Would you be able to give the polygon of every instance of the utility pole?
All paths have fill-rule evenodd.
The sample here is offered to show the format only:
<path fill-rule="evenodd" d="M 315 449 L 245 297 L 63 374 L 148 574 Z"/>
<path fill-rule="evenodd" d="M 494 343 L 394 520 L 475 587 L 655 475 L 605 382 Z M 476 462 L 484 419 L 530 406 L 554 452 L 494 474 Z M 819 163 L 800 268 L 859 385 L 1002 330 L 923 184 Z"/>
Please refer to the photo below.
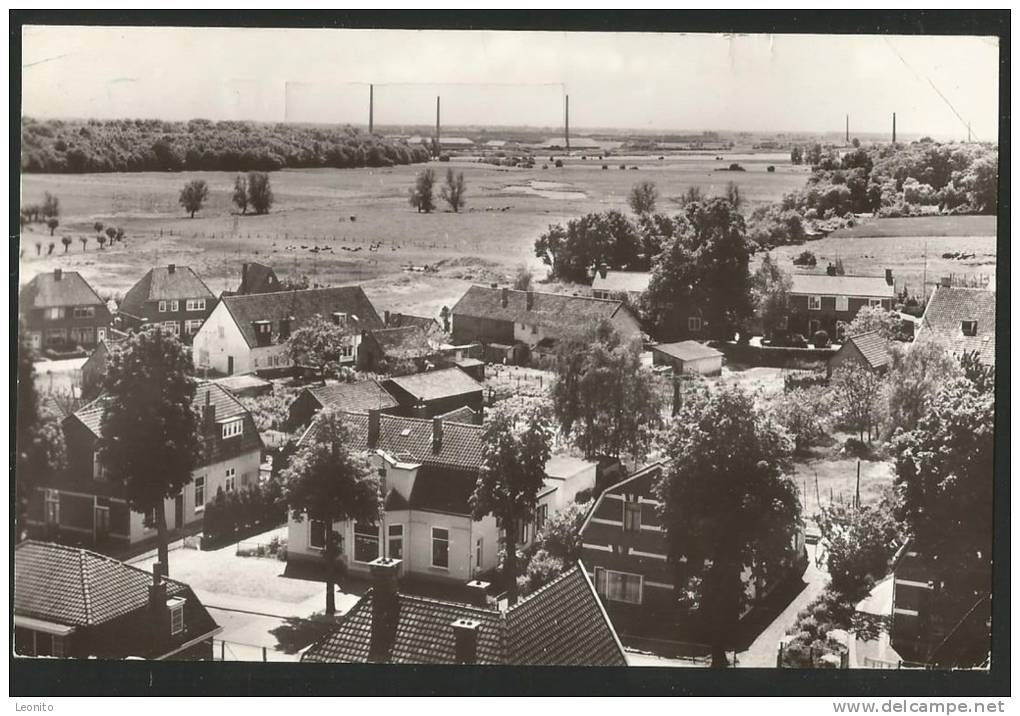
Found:
<path fill-rule="evenodd" d="M 970 122 L 968 122 L 967 127 L 968 131 L 967 138 L 968 143 L 972 142 L 971 136 L 972 138 L 971 131 L 971 126 Z"/>
<path fill-rule="evenodd" d="M 374 85 L 370 83 L 369 110 L 369 128 L 368 130 L 370 135 L 373 134 L 374 124 Z"/>
<path fill-rule="evenodd" d="M 568 153 L 570 149 L 569 136 L 569 95 L 565 95 L 565 148 Z"/>
<path fill-rule="evenodd" d="M 892 142 L 894 146 L 896 143 L 896 114 L 897 113 L 893 112 L 892 117 Z"/>
<path fill-rule="evenodd" d="M 440 151 L 440 97 L 437 95 L 436 102 L 436 121 L 435 144 L 435 156 L 438 158 Z"/>
<path fill-rule="evenodd" d="M 849 121 L 849 113 L 846 116 L 846 129 L 845 142 L 848 146 L 850 144 Z"/>

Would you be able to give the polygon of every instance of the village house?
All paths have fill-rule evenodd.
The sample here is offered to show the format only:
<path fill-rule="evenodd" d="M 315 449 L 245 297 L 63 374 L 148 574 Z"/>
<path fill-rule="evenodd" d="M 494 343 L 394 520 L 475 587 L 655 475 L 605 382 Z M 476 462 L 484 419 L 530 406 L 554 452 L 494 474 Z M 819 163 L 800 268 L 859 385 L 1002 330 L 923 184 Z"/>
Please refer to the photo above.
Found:
<path fill-rule="evenodd" d="M 333 408 L 348 413 L 366 413 L 372 409 L 391 414 L 396 413 L 400 406 L 394 397 L 383 388 L 377 380 L 366 380 L 350 383 L 342 382 L 304 388 L 292 402 L 288 410 L 289 417 L 288 424 L 291 430 L 296 430 L 306 427 L 318 412 L 324 408 Z"/>
<path fill-rule="evenodd" d="M 675 374 L 691 374 L 709 376 L 717 376 L 721 374 L 723 362 L 723 354 L 719 351 L 697 341 L 688 340 L 674 343 L 659 344 L 652 347 L 653 366 L 671 366 Z"/>
<path fill-rule="evenodd" d="M 146 325 L 158 325 L 177 336 L 186 344 L 190 345 L 193 337 L 213 310 L 217 302 L 214 294 L 190 267 L 170 264 L 165 267 L 152 268 L 128 291 L 119 307 L 118 319 L 125 330 L 136 330 Z"/>
<path fill-rule="evenodd" d="M 896 301 L 895 287 L 891 269 L 887 269 L 884 277 L 856 276 L 836 276 L 824 274 L 792 274 L 792 285 L 789 295 L 789 313 L 787 317 L 786 330 L 791 333 L 798 333 L 809 338 L 819 330 L 825 330 L 831 340 L 838 342 L 842 340 L 846 328 L 863 306 L 880 307 L 891 312 Z"/>
<path fill-rule="evenodd" d="M 287 341 L 291 334 L 316 315 L 334 323 L 347 335 L 347 341 L 338 359 L 340 363 L 354 366 L 363 331 L 382 328 L 382 321 L 360 286 L 345 286 L 223 297 L 195 337 L 193 355 L 196 369 L 226 375 L 254 372 L 278 373 L 295 370 L 289 355 Z"/>
<path fill-rule="evenodd" d="M 474 582 L 465 588 L 472 603 L 455 602 L 410 595 L 400 591 L 399 577 L 404 568 L 400 559 L 379 558 L 371 563 L 373 586 L 339 621 L 336 630 L 307 649 L 301 660 L 306 663 L 469 664 L 488 665 L 586 666 L 627 666 L 624 649 L 582 568 L 576 566 L 509 607 L 491 604 L 485 592 L 486 584 Z"/>
<path fill-rule="evenodd" d="M 534 543 L 545 524 L 558 512 L 573 503 L 590 496 L 596 485 L 598 464 L 564 454 L 552 456 L 546 464 L 543 485 L 537 496 L 537 503 L 534 518 L 529 522 L 522 521 L 517 524 L 517 545 L 523 547 Z"/>
<path fill-rule="evenodd" d="M 394 367 L 402 364 L 413 366 L 413 370 L 424 370 L 426 365 L 436 352 L 436 345 L 431 342 L 423 329 L 414 325 L 364 331 L 358 351 L 358 368 L 363 371 L 385 373 L 391 372 Z"/>
<path fill-rule="evenodd" d="M 953 354 L 958 356 L 964 353 L 976 352 L 981 363 L 991 366 L 995 364 L 996 319 L 995 292 L 983 289 L 951 287 L 948 280 L 943 280 L 929 299 L 914 342 L 936 339 L 945 342 Z"/>
<path fill-rule="evenodd" d="M 427 334 L 430 338 L 437 334 L 442 334 L 442 328 L 438 321 L 434 318 L 423 316 L 419 316 L 397 312 L 391 312 L 385 309 L 384 314 L 384 323 L 386 328 L 404 328 L 412 326 L 419 328 Z"/>
<path fill-rule="evenodd" d="M 462 407 L 468 407 L 480 414 L 484 406 L 483 385 L 458 367 L 453 367 L 391 378 L 382 382 L 383 388 L 395 398 L 399 404 L 403 415 L 425 418 L 444 414 Z"/>
<path fill-rule="evenodd" d="M 115 554 L 135 553 L 156 541 L 156 529 L 145 525 L 145 515 L 129 509 L 124 485 L 110 480 L 99 454 L 102 418 L 106 397 L 102 395 L 63 420 L 62 424 L 67 452 L 67 468 L 59 473 L 40 477 L 29 504 L 27 522 L 32 532 L 50 539 L 94 545 L 99 550 Z M 253 484 L 258 480 L 263 446 L 251 415 L 237 399 L 222 387 L 209 382 L 198 384 L 194 401 L 195 409 L 201 412 L 201 440 L 200 459 L 192 474 L 192 480 L 176 498 L 166 499 L 165 508 L 168 529 L 176 536 L 200 530 L 205 506 L 215 498 L 218 491 L 231 492 Z"/>
<path fill-rule="evenodd" d="M 162 577 L 158 571 L 151 575 L 138 568 L 81 548 L 29 540 L 16 544 L 14 552 L 14 653 L 18 656 L 42 656 L 64 658 L 124 659 L 133 657 L 154 660 L 211 660 L 213 656 L 213 638 L 222 630 L 186 583 Z"/>
<path fill-rule="evenodd" d="M 652 276 L 651 272 L 628 271 L 596 270 L 591 287 L 593 297 L 604 299 L 627 300 L 633 305 L 637 303 L 648 288 Z"/>
<path fill-rule="evenodd" d="M 285 290 L 285 286 L 279 279 L 272 268 L 263 264 L 255 262 L 244 262 L 242 266 L 242 274 L 241 281 L 234 295 L 247 295 L 278 292 Z"/>
<path fill-rule="evenodd" d="M 453 341 L 460 344 L 476 342 L 509 346 L 517 344 L 530 349 L 543 342 L 552 343 L 601 320 L 609 320 L 625 340 L 641 340 L 642 334 L 638 320 L 621 301 L 569 295 L 513 290 L 507 288 L 472 286 L 451 309 Z M 527 349 L 514 355 L 516 362 L 526 362 Z"/>
<path fill-rule="evenodd" d="M 828 377 L 838 368 L 851 362 L 857 363 L 876 373 L 884 373 L 888 368 L 892 360 L 891 345 L 878 330 L 846 338 L 837 352 L 830 358 L 827 368 Z"/>
<path fill-rule="evenodd" d="M 674 570 L 668 561 L 665 531 L 657 511 L 660 504 L 652 489 L 666 466 L 662 463 L 653 463 L 605 489 L 597 499 L 581 528 L 582 560 L 615 625 L 621 632 L 662 637 L 684 626 L 685 615 L 676 602 Z M 746 567 L 742 576 L 750 604 L 767 593 L 788 574 L 780 575 L 770 584 L 757 584 Z M 789 559 L 790 572 L 803 565 L 806 558 L 804 535 L 799 529 L 790 546 Z"/>
<path fill-rule="evenodd" d="M 106 304 L 84 278 L 78 272 L 65 272 L 57 267 L 52 273 L 39 274 L 21 288 L 18 302 L 22 333 L 33 350 L 66 352 L 82 348 L 91 349 L 106 338 L 112 318 Z"/>

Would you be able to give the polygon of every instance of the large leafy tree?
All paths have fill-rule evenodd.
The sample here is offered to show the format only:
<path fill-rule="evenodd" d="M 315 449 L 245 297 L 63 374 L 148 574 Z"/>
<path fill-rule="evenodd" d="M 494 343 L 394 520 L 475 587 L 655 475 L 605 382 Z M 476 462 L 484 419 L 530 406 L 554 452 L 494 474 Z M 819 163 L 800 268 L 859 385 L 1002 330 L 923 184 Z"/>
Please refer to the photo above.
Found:
<path fill-rule="evenodd" d="M 444 186 L 441 189 L 441 197 L 450 207 L 454 213 L 458 213 L 465 204 L 464 196 L 466 192 L 466 184 L 463 172 L 455 174 L 452 169 L 448 169 Z"/>
<path fill-rule="evenodd" d="M 594 270 L 617 270 L 640 271 L 648 270 L 652 258 L 635 225 L 626 215 L 614 210 L 592 213 L 568 221 L 566 226 L 552 225 L 535 241 L 535 256 L 551 267 L 552 276 L 561 280 L 588 284 Z"/>
<path fill-rule="evenodd" d="M 350 342 L 349 328 L 336 324 L 317 313 L 291 334 L 287 344 L 288 355 L 296 365 L 313 367 L 323 378 L 339 366 L 339 358 L 342 351 Z"/>
<path fill-rule="evenodd" d="M 766 253 L 761 264 L 752 277 L 752 297 L 758 313 L 761 319 L 763 331 L 766 338 L 771 338 L 776 330 L 780 328 L 782 322 L 789 314 L 790 302 L 789 298 L 792 287 L 792 280 L 789 274 L 782 269 L 770 254 Z"/>
<path fill-rule="evenodd" d="M 435 172 L 429 168 L 423 170 L 417 175 L 414 187 L 410 190 L 409 199 L 411 206 L 415 207 L 418 213 L 429 213 L 435 209 L 434 191 L 435 177 Z"/>
<path fill-rule="evenodd" d="M 661 339 L 679 338 L 686 327 L 686 318 L 694 308 L 699 309 L 708 335 L 714 338 L 729 339 L 751 314 L 751 281 L 749 271 L 750 245 L 746 236 L 743 218 L 726 199 L 715 198 L 700 202 L 691 203 L 685 207 L 680 231 L 664 249 L 655 262 L 648 290 L 644 296 L 645 315 Z"/>
<path fill-rule="evenodd" d="M 556 379 L 551 389 L 554 414 L 561 429 L 589 459 L 602 455 L 617 457 L 626 454 L 640 458 L 646 455 L 656 428 L 661 425 L 660 402 L 653 386 L 653 375 L 641 363 L 641 348 L 639 343 L 625 343 L 609 321 L 602 321 L 561 342 L 556 353 Z"/>
<path fill-rule="evenodd" d="M 537 496 L 544 483 L 546 464 L 550 458 L 553 429 L 545 410 L 540 407 L 518 410 L 505 406 L 498 406 L 489 412 L 484 429 L 482 464 L 476 487 L 470 501 L 474 519 L 479 519 L 492 514 L 504 531 L 504 579 L 510 604 L 515 604 L 518 596 L 516 526 L 519 522 L 532 520 L 537 503 Z"/>
<path fill-rule="evenodd" d="M 677 589 L 688 595 L 702 618 L 712 647 L 712 666 L 726 666 L 725 645 L 736 627 L 746 595 L 741 573 L 748 567 L 756 580 L 768 579 L 789 556 L 790 544 L 800 521 L 800 507 L 795 484 L 787 475 L 791 445 L 784 431 L 755 405 L 753 398 L 737 386 L 723 386 L 711 392 L 697 391 L 680 408 L 667 437 L 664 449 L 668 463 L 655 487 L 667 540 L 668 558 L 675 570 Z"/>
<path fill-rule="evenodd" d="M 822 509 L 816 520 L 826 544 L 827 565 L 831 580 L 831 587 L 846 597 L 847 601 L 854 601 L 863 597 L 874 583 L 886 575 L 891 559 L 902 540 L 902 529 L 894 513 L 895 501 L 892 495 L 886 495 L 877 505 L 831 505 Z"/>
<path fill-rule="evenodd" d="M 885 340 L 890 341 L 896 340 L 899 336 L 902 322 L 897 313 L 887 310 L 880 306 L 865 306 L 860 308 L 854 318 L 846 328 L 846 336 L 850 337 L 872 332 L 878 332 Z"/>
<path fill-rule="evenodd" d="M 948 382 L 962 375 L 962 367 L 940 340 L 930 339 L 920 341 L 904 346 L 895 346 L 891 353 L 892 358 L 885 384 L 885 434 L 890 435 L 898 430 L 909 431 L 914 429 L 928 409 L 928 405 L 936 393 Z"/>
<path fill-rule="evenodd" d="M 124 484 L 130 508 L 146 515 L 146 525 L 156 527 L 158 538 L 158 557 L 165 570 L 168 566 L 167 527 L 164 500 L 176 497 L 191 480 L 200 450 L 199 418 L 192 404 L 196 390 L 190 351 L 172 334 L 153 326 L 133 334 L 110 353 L 107 374 L 104 381 L 105 407 L 101 422 L 101 458 L 111 479 Z"/>
<path fill-rule="evenodd" d="M 318 413 L 309 432 L 282 474 L 287 502 L 296 520 L 311 519 L 325 524 L 325 547 L 323 554 L 326 566 L 326 614 L 335 614 L 335 590 L 336 570 L 340 551 L 338 535 L 334 529 L 335 523 L 349 520 L 377 523 L 381 508 L 380 487 L 378 477 L 364 453 L 353 449 L 352 433 L 342 414 L 331 407 Z"/>
<path fill-rule="evenodd" d="M 844 425 L 857 433 L 862 441 L 866 432 L 870 442 L 879 416 L 882 381 L 881 377 L 860 362 L 850 361 L 839 366 L 833 373 L 830 384 L 833 406 L 838 412 Z"/>
<path fill-rule="evenodd" d="M 634 213 L 640 216 L 652 214 L 655 210 L 656 203 L 658 198 L 658 191 L 654 182 L 648 181 L 643 181 L 633 186 L 627 201 Z"/>
<path fill-rule="evenodd" d="M 272 191 L 270 179 L 268 174 L 264 172 L 250 172 L 247 176 L 247 201 L 255 213 L 259 215 L 268 213 L 270 210 L 275 198 Z"/>
<path fill-rule="evenodd" d="M 196 212 L 200 210 L 208 196 L 208 184 L 203 180 L 198 179 L 187 182 L 181 191 L 179 197 L 179 202 L 189 214 L 190 218 L 193 218 Z"/>

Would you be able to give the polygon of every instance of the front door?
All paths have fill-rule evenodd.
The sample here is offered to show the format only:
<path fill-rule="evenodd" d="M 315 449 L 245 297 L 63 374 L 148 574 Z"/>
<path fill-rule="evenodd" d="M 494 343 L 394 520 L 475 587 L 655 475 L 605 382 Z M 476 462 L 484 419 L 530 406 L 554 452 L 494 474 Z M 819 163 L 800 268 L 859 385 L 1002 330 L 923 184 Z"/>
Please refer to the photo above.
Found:
<path fill-rule="evenodd" d="M 234 360 L 233 356 L 227 356 L 227 374 L 232 376 L 234 368 Z"/>
<path fill-rule="evenodd" d="M 174 525 L 175 529 L 179 529 L 183 527 L 184 520 L 184 516 L 183 493 L 176 495 L 175 504 L 175 518 Z"/>
<path fill-rule="evenodd" d="M 94 509 L 94 519 L 95 539 L 100 542 L 105 539 L 109 532 L 109 507 L 105 506 L 96 506 Z"/>

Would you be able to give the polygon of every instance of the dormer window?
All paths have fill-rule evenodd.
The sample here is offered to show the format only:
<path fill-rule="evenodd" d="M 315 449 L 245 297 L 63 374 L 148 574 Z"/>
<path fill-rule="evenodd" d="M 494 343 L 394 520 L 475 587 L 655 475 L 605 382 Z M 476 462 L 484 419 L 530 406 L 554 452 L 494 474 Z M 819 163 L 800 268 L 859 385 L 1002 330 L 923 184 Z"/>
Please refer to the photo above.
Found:
<path fill-rule="evenodd" d="M 171 635 L 176 635 L 184 632 L 184 607 L 186 600 L 183 598 L 175 597 L 167 600 L 167 606 L 170 618 L 170 631 Z"/>
<path fill-rule="evenodd" d="M 961 322 L 961 329 L 964 336 L 970 336 L 972 337 L 977 335 L 977 321 L 973 320 L 966 320 Z"/>
<path fill-rule="evenodd" d="M 243 430 L 243 419 L 239 418 L 222 423 L 222 437 L 225 439 L 242 434 Z"/>
<path fill-rule="evenodd" d="M 266 346 L 271 343 L 272 335 L 272 325 L 270 321 L 266 320 L 257 320 L 252 322 L 253 328 L 255 334 L 256 344 L 259 346 Z"/>

